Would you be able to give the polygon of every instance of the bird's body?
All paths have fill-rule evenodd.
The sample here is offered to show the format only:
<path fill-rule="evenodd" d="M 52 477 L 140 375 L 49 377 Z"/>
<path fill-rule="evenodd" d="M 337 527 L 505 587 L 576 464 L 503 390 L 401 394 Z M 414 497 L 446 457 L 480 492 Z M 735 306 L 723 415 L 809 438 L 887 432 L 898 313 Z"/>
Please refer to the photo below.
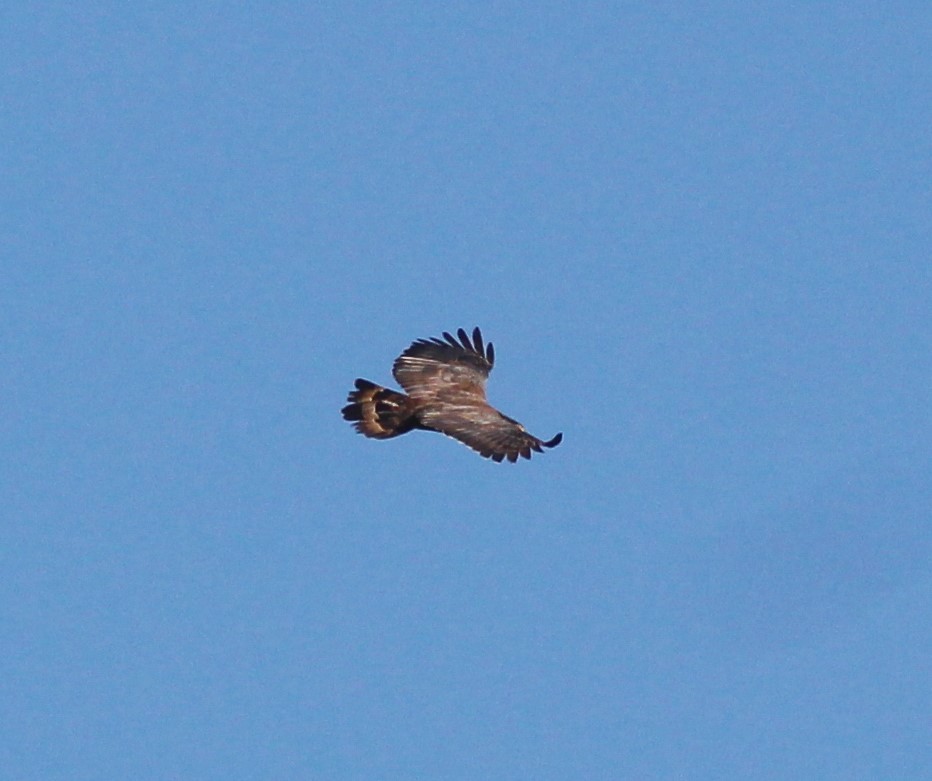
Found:
<path fill-rule="evenodd" d="M 532 451 L 543 452 L 543 448 L 555 447 L 562 439 L 562 433 L 545 442 L 529 434 L 520 423 L 496 410 L 486 401 L 485 384 L 494 362 L 493 344 L 484 344 L 480 330 L 475 328 L 471 339 L 462 328 L 457 331 L 458 339 L 445 331 L 442 338 L 414 341 L 394 362 L 393 375 L 407 393 L 401 393 L 358 378 L 341 413 L 364 436 L 380 439 L 392 438 L 416 429 L 436 431 L 456 439 L 483 455 L 499 462 L 506 458 L 513 463 L 521 456 L 529 459 Z"/>

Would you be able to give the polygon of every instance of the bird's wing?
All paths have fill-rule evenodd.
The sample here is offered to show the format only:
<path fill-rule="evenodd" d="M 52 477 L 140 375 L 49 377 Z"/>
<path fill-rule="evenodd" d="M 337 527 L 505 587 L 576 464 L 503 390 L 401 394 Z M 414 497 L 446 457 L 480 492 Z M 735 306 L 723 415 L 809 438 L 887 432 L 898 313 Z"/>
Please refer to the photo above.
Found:
<path fill-rule="evenodd" d="M 393 366 L 393 375 L 406 392 L 417 402 L 428 402 L 440 399 L 481 402 L 485 401 L 485 383 L 494 362 L 494 350 L 491 343 L 484 345 L 479 328 L 475 328 L 471 339 L 463 329 L 457 330 L 458 339 L 445 331 L 442 338 L 416 340 L 397 358 Z"/>
<path fill-rule="evenodd" d="M 543 448 L 556 447 L 562 440 L 562 433 L 545 442 L 527 432 L 520 423 L 503 415 L 485 402 L 474 404 L 441 403 L 428 405 L 421 413 L 420 420 L 425 426 L 454 438 L 476 451 L 481 455 L 499 462 L 506 458 L 511 462 L 516 462 L 519 456 L 529 459 L 532 451 L 543 452 Z"/>

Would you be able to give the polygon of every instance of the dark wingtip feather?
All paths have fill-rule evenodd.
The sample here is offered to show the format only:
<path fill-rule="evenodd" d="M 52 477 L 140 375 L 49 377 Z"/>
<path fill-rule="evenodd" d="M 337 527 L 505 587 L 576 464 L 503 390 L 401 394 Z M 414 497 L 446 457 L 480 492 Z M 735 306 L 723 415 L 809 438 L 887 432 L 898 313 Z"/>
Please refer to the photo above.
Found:
<path fill-rule="evenodd" d="M 479 327 L 475 327 L 473 333 L 473 344 L 476 352 L 481 356 L 485 357 L 485 354 L 482 336 Z"/>
<path fill-rule="evenodd" d="M 460 345 L 454 337 L 448 332 L 443 332 L 443 336 L 451 346 L 456 347 L 460 347 Z"/>
<path fill-rule="evenodd" d="M 491 367 L 494 363 L 494 350 L 493 345 L 490 341 L 486 346 L 485 353 L 486 359 Z"/>
<path fill-rule="evenodd" d="M 563 436 L 562 432 L 556 435 L 548 441 L 540 443 L 547 448 L 552 448 L 557 446 L 562 442 Z"/>
<path fill-rule="evenodd" d="M 466 350 L 471 352 L 475 349 L 469 338 L 467 334 L 463 328 L 458 328 L 457 335 L 461 344 Z"/>

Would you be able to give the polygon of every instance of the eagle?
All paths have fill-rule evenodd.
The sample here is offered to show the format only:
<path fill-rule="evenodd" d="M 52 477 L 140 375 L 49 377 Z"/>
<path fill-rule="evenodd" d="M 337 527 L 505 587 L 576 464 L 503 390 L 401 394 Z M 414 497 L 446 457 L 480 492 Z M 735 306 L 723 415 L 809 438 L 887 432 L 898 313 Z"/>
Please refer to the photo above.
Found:
<path fill-rule="evenodd" d="M 342 408 L 342 418 L 351 422 L 359 433 L 374 439 L 389 439 L 417 429 L 438 432 L 455 439 L 495 462 L 516 462 L 519 456 L 530 460 L 532 450 L 541 454 L 544 448 L 553 448 L 562 442 L 562 432 L 545 442 L 527 432 L 519 422 L 501 413 L 487 402 L 485 390 L 486 381 L 494 363 L 493 343 L 484 344 L 480 329 L 476 326 L 471 339 L 464 329 L 458 329 L 456 337 L 443 331 L 443 338 L 420 339 L 413 342 L 394 362 L 392 374 L 406 393 L 385 388 L 362 378 L 356 379 L 355 388 L 347 397 L 348 404 Z"/>

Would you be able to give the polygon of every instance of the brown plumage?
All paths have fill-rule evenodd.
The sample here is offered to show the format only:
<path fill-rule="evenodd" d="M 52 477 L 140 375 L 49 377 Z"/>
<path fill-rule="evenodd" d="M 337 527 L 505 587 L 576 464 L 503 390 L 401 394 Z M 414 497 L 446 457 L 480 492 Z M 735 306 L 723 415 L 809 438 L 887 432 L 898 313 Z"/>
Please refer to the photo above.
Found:
<path fill-rule="evenodd" d="M 350 403 L 341 410 L 345 420 L 352 421 L 358 432 L 372 438 L 387 439 L 418 429 L 436 431 L 459 440 L 483 456 L 500 463 L 504 458 L 514 463 L 519 456 L 529 459 L 532 452 L 554 447 L 562 441 L 562 432 L 545 442 L 528 433 L 521 424 L 492 407 L 486 400 L 485 383 L 495 361 L 492 343 L 484 344 L 479 327 L 475 328 L 471 338 L 462 328 L 457 331 L 458 340 L 446 331 L 442 338 L 421 339 L 412 343 L 394 362 L 392 374 L 407 394 L 384 388 L 364 379 L 357 379 L 347 399 Z"/>

